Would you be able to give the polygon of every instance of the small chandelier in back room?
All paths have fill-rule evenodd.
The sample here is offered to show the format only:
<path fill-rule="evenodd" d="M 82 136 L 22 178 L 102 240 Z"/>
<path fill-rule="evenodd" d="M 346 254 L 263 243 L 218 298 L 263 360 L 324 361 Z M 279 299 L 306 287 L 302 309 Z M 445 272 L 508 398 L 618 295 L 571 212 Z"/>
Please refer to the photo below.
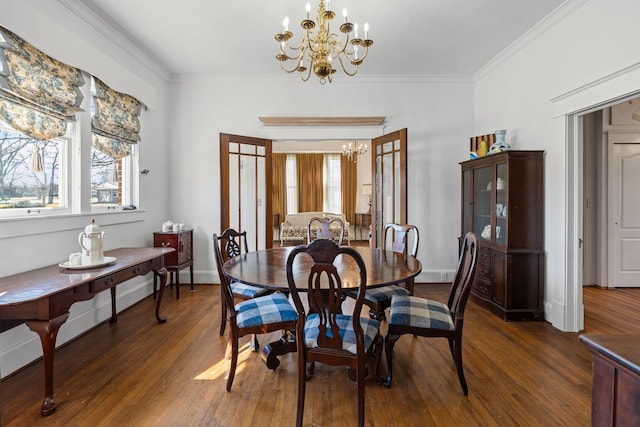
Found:
<path fill-rule="evenodd" d="M 366 154 L 368 149 L 367 145 L 361 142 L 349 142 L 349 145 L 343 144 L 343 153 L 341 153 L 349 159 L 347 160 L 351 160 L 354 162 L 358 161 L 356 156 Z"/>
<path fill-rule="evenodd" d="M 310 19 L 310 3 L 306 4 L 306 19 L 302 20 L 300 25 L 305 32 L 299 46 L 290 46 L 289 41 L 294 35 L 288 30 L 289 18 L 285 17 L 283 23 L 283 31 L 275 35 L 275 39 L 280 45 L 280 53 L 275 57 L 280 63 L 282 70 L 288 73 L 298 71 L 303 81 L 310 79 L 311 69 L 320 79 L 320 83 L 332 82 L 332 75 L 337 71 L 333 66 L 336 60 L 345 74 L 353 77 L 357 74 L 359 65 L 363 62 L 368 53 L 368 49 L 374 42 L 368 38 L 368 22 L 364 27 L 364 38 L 359 38 L 358 31 L 358 23 L 354 24 L 348 21 L 347 10 L 343 8 L 344 23 L 340 25 L 339 30 L 345 35 L 343 40 L 338 34 L 330 32 L 330 22 L 335 16 L 334 12 L 329 9 L 330 0 L 325 0 L 320 0 L 318 8 L 317 22 L 318 29 L 314 32 L 316 22 Z M 287 69 L 287 61 L 292 61 L 293 67 Z"/>

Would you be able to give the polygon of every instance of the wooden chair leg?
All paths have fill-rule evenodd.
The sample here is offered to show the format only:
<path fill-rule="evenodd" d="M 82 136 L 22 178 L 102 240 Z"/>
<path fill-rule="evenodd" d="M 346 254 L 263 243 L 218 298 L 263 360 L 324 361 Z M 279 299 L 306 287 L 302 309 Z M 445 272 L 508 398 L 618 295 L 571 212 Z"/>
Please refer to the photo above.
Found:
<path fill-rule="evenodd" d="M 358 427 L 364 427 L 365 413 L 365 363 L 362 359 L 358 361 L 357 376 L 357 389 L 358 411 Z"/>
<path fill-rule="evenodd" d="M 382 382 L 386 388 L 390 388 L 392 383 L 392 366 L 393 348 L 396 342 L 400 336 L 396 335 L 388 334 L 385 340 L 385 349 L 387 361 L 387 377 Z"/>
<path fill-rule="evenodd" d="M 238 339 L 231 330 L 229 336 L 229 342 L 231 349 L 231 360 L 230 367 L 226 384 L 226 388 L 227 392 L 230 392 L 234 378 L 237 365 L 238 355 L 239 350 Z"/>
<path fill-rule="evenodd" d="M 305 400 L 306 382 L 307 377 L 306 368 L 306 363 L 304 355 L 298 352 L 298 400 L 297 404 L 296 425 L 298 427 L 303 427 L 304 407 Z"/>
<path fill-rule="evenodd" d="M 468 389 L 464 374 L 462 360 L 462 348 L 461 337 L 462 336 L 458 337 L 453 345 L 454 349 L 454 359 L 459 379 L 460 384 L 462 388 L 464 395 L 467 396 L 468 394 Z"/>
<path fill-rule="evenodd" d="M 227 319 L 227 309 L 224 297 L 222 295 L 222 290 L 221 293 L 221 317 L 220 332 L 220 336 L 223 336 L 225 332 Z"/>

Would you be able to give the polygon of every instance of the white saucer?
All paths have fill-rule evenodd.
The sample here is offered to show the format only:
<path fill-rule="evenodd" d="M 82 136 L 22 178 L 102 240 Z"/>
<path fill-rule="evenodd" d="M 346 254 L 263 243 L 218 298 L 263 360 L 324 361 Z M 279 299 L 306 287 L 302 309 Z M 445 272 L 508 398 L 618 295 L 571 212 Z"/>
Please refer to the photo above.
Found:
<path fill-rule="evenodd" d="M 89 264 L 72 265 L 67 261 L 58 264 L 60 267 L 70 269 L 86 269 L 95 268 L 107 265 L 116 261 L 116 257 L 109 257 L 105 256 L 101 262 Z"/>

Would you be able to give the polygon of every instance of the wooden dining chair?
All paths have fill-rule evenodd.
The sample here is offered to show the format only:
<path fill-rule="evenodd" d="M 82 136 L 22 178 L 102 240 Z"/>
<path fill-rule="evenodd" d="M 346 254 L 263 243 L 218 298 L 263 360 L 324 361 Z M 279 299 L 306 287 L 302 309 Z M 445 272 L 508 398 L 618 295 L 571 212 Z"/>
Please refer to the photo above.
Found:
<path fill-rule="evenodd" d="M 312 217 L 307 224 L 307 243 L 311 243 L 313 236 L 313 240 L 322 239 L 335 240 L 336 236 L 337 227 L 339 227 L 338 241 L 338 245 L 342 245 L 345 233 L 345 225 L 343 221 L 336 217 Z M 314 225 L 319 224 L 319 228 Z M 332 228 L 331 228 L 333 224 L 337 224 Z"/>
<path fill-rule="evenodd" d="M 223 263 L 230 258 L 247 253 L 248 252 L 247 235 L 246 231 L 240 232 L 230 228 L 223 231 L 217 238 L 221 251 Z M 237 281 L 231 281 L 231 287 L 234 297 L 244 300 L 253 298 L 264 295 L 272 291 Z M 222 294 L 223 290 L 221 288 L 221 315 L 220 336 L 224 335 L 227 321 L 227 310 L 225 298 Z M 254 340 L 254 350 L 257 350 L 258 345 L 257 340 Z"/>
<path fill-rule="evenodd" d="M 403 255 L 417 256 L 419 241 L 419 232 L 417 227 L 413 225 L 389 223 L 384 226 L 382 249 L 390 249 L 395 252 L 405 254 Z M 380 321 L 385 319 L 385 311 L 390 306 L 391 298 L 395 295 L 412 295 L 413 291 L 414 279 L 412 278 L 402 286 L 395 284 L 376 288 L 368 289 L 366 292 L 364 304 L 370 308 L 370 316 Z"/>
<path fill-rule="evenodd" d="M 229 319 L 230 327 L 226 356 L 232 358 L 226 384 L 226 390 L 230 392 L 234 378 L 237 365 L 239 347 L 239 338 L 248 335 L 262 334 L 280 330 L 292 330 L 296 328 L 298 314 L 285 295 L 279 292 L 269 294 L 245 300 L 235 304 L 230 279 L 224 274 L 222 253 L 220 249 L 218 236 L 213 233 L 213 247 L 216 264 L 220 277 L 222 293 Z"/>
<path fill-rule="evenodd" d="M 333 366 L 348 366 L 355 374 L 357 389 L 358 411 L 358 426 L 364 426 L 366 361 L 375 351 L 375 371 L 377 376 L 381 354 L 382 338 L 379 333 L 380 324 L 377 320 L 359 316 L 362 310 L 367 277 L 364 261 L 354 248 L 338 246 L 333 240 L 320 239 L 312 242 L 307 246 L 298 246 L 287 256 L 286 271 L 289 288 L 298 316 L 296 331 L 296 338 L 298 365 L 298 397 L 296 425 L 302 426 L 304 412 L 305 390 L 307 375 L 306 364 L 310 363 L 309 376 L 313 373 L 315 362 Z M 341 307 L 345 294 L 340 275 L 334 262 L 339 255 L 354 263 L 353 268 L 359 269 L 359 283 L 360 297 L 356 298 L 352 315 L 342 314 Z M 296 283 L 294 275 L 294 263 L 297 257 L 309 257 L 314 261 L 307 276 L 306 272 L 298 277 L 305 277 L 304 283 Z M 299 292 L 304 292 L 308 298 L 309 310 L 307 314 Z"/>
<path fill-rule="evenodd" d="M 382 381 L 386 387 L 390 387 L 392 382 L 393 368 L 393 351 L 396 341 L 404 334 L 411 334 L 415 336 L 434 337 L 443 337 L 448 339 L 451 353 L 453 358 L 464 395 L 468 395 L 468 389 L 463 370 L 462 355 L 462 339 L 464 312 L 475 273 L 479 251 L 477 235 L 469 231 L 463 241 L 455 277 L 450 290 L 447 304 L 410 295 L 394 295 L 391 302 L 387 336 L 385 340 L 385 346 L 388 369 L 387 377 Z"/>

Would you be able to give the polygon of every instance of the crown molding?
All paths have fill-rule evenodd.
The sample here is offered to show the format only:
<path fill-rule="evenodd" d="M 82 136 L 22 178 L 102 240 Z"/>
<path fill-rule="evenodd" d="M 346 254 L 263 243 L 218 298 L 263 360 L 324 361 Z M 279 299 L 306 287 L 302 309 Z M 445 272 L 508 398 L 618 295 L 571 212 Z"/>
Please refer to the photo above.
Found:
<path fill-rule="evenodd" d="M 582 6 L 587 0 L 567 0 L 551 12 L 545 17 L 483 66 L 474 74 L 474 82 L 480 80 L 500 65 L 519 52 L 526 46 L 537 39 Z"/>
<path fill-rule="evenodd" d="M 174 78 L 172 72 L 164 66 L 162 62 L 145 48 L 133 42 L 134 37 L 126 31 L 116 22 L 110 19 L 105 19 L 105 15 L 97 5 L 92 0 L 56 0 L 61 4 L 109 40 L 119 47 L 133 59 L 157 75 L 166 82 L 171 82 Z"/>

